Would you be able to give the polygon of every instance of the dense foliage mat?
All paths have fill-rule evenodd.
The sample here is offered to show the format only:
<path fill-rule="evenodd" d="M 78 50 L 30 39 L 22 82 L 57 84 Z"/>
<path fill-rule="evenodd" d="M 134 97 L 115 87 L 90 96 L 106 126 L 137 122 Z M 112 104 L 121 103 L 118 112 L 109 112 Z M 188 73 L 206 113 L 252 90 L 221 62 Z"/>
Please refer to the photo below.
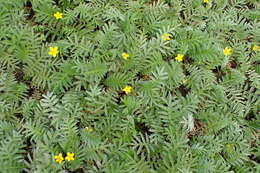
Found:
<path fill-rule="evenodd" d="M 0 161 L 0 173 L 67 173 L 71 172 L 79 173 L 260 173 L 260 96 L 260 2 L 256 0 L 163 0 L 159 1 L 149 0 L 0 0 Z"/>

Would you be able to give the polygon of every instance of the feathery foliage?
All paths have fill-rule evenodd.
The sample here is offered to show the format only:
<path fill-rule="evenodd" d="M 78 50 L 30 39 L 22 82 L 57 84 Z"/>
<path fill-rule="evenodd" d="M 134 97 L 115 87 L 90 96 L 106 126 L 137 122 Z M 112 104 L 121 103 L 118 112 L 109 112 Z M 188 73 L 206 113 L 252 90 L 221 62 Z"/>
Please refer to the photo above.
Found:
<path fill-rule="evenodd" d="M 93 173 L 231 173 L 260 173 L 260 33 L 260 0 L 92 0 L 0 0 L 0 157 L 0 173 L 58 173 L 62 172 Z"/>

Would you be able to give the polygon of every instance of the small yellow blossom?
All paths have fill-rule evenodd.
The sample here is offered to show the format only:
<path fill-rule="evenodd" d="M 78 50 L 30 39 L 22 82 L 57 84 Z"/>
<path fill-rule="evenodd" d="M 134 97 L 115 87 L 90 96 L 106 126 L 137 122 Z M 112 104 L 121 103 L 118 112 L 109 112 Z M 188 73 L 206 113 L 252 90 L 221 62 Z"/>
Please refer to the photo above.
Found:
<path fill-rule="evenodd" d="M 122 58 L 126 60 L 129 58 L 129 54 L 124 52 L 124 53 L 121 54 Z"/>
<path fill-rule="evenodd" d="M 49 50 L 48 54 L 54 57 L 56 57 L 59 52 L 58 49 L 58 47 L 50 47 Z"/>
<path fill-rule="evenodd" d="M 223 48 L 223 53 L 226 57 L 227 56 L 231 55 L 232 51 L 232 49 L 227 47 L 224 49 Z"/>
<path fill-rule="evenodd" d="M 68 161 L 72 161 L 76 158 L 74 158 L 74 153 L 67 152 L 67 156 L 64 158 Z"/>
<path fill-rule="evenodd" d="M 170 38 L 170 34 L 166 33 L 165 32 L 162 36 L 161 35 L 162 39 L 166 41 L 171 40 Z"/>
<path fill-rule="evenodd" d="M 208 3 L 210 1 L 208 0 L 203 0 L 203 3 Z"/>
<path fill-rule="evenodd" d="M 255 44 L 252 48 L 253 51 L 259 51 L 260 50 L 260 46 L 256 45 Z"/>
<path fill-rule="evenodd" d="M 183 59 L 184 55 L 182 54 L 177 54 L 177 57 L 176 55 L 175 59 L 180 62 L 184 60 Z"/>
<path fill-rule="evenodd" d="M 85 130 L 88 132 L 92 132 L 93 130 L 93 128 L 91 127 L 85 127 Z"/>
<path fill-rule="evenodd" d="M 182 80 L 182 83 L 185 85 L 188 81 L 189 80 L 186 79 Z"/>
<path fill-rule="evenodd" d="M 58 153 L 60 154 L 55 156 L 55 161 L 59 164 L 61 164 L 64 159 L 61 153 Z"/>
<path fill-rule="evenodd" d="M 126 87 L 122 90 L 127 94 L 130 93 L 132 89 L 132 87 L 130 86 L 124 86 Z"/>
<path fill-rule="evenodd" d="M 227 151 L 230 152 L 232 152 L 234 149 L 234 144 L 226 144 L 225 146 Z"/>
<path fill-rule="evenodd" d="M 58 21 L 58 19 L 62 19 L 62 13 L 58 12 L 57 11 L 54 15 L 54 16 Z"/>

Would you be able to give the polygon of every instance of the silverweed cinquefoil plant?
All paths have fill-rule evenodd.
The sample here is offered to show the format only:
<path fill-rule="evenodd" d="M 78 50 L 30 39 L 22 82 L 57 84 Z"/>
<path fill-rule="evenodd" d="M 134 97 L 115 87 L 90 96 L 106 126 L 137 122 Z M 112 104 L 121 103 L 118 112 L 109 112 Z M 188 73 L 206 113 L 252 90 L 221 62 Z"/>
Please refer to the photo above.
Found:
<path fill-rule="evenodd" d="M 89 126 L 85 127 L 85 130 L 88 132 L 92 132 L 93 130 L 93 128 L 91 127 L 87 127 Z"/>
<path fill-rule="evenodd" d="M 259 51 L 260 50 L 260 46 L 256 45 L 253 45 L 252 50 L 255 51 Z"/>
<path fill-rule="evenodd" d="M 56 57 L 59 52 L 58 47 L 56 46 L 54 47 L 49 47 L 49 51 L 48 54 L 54 57 Z"/>
<path fill-rule="evenodd" d="M 232 49 L 228 47 L 227 47 L 223 49 L 223 54 L 226 56 L 228 56 L 232 54 Z"/>
<path fill-rule="evenodd" d="M 69 152 L 67 152 L 67 156 L 64 158 L 68 161 L 71 161 L 75 160 L 74 155 L 76 154 Z"/>
<path fill-rule="evenodd" d="M 127 60 L 129 58 L 129 54 L 125 52 L 124 51 L 121 55 L 123 59 Z"/>
<path fill-rule="evenodd" d="M 54 15 L 54 16 L 58 21 L 58 19 L 62 19 L 64 17 L 61 15 L 64 15 L 60 12 L 56 12 Z"/>
<path fill-rule="evenodd" d="M 132 87 L 130 86 L 125 86 L 123 89 L 123 91 L 127 94 L 131 93 L 132 89 Z"/>
<path fill-rule="evenodd" d="M 180 62 L 183 61 L 184 57 L 184 55 L 182 54 L 177 54 L 177 57 L 176 55 L 175 59 Z"/>
<path fill-rule="evenodd" d="M 59 164 L 60 164 L 64 161 L 64 157 L 63 157 L 62 153 L 60 153 L 53 158 L 55 158 L 55 162 Z M 76 154 L 69 152 L 67 152 L 67 154 L 65 158 L 66 161 L 71 161 L 75 160 L 75 159 L 74 155 Z"/>
<path fill-rule="evenodd" d="M 59 152 L 59 154 L 55 156 L 55 161 L 59 164 L 61 164 L 64 159 L 61 152 L 60 154 Z"/>
<path fill-rule="evenodd" d="M 259 0 L 102 0 L 1 0 L 0 5 L 0 53 L 0 173 L 56 173 L 60 172 L 91 173 L 131 172 L 142 173 L 177 173 L 181 172 L 204 173 L 258 173 L 260 168 L 259 159 L 259 148 L 260 140 L 257 136 L 260 122 L 259 109 L 260 70 L 259 57 L 260 53 L 259 20 Z"/>
<path fill-rule="evenodd" d="M 168 41 L 171 40 L 170 35 L 171 34 L 165 33 L 161 36 L 164 41 Z"/>

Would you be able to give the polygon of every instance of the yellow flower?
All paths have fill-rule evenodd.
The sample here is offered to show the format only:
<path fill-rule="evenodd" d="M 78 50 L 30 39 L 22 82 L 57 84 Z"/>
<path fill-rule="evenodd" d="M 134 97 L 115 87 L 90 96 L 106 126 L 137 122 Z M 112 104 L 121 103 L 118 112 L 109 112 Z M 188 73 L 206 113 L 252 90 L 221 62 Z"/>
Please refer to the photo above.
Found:
<path fill-rule="evenodd" d="M 188 81 L 189 80 L 186 79 L 182 80 L 182 83 L 185 85 Z"/>
<path fill-rule="evenodd" d="M 227 151 L 230 152 L 232 152 L 234 149 L 234 144 L 226 144 L 225 146 Z"/>
<path fill-rule="evenodd" d="M 50 47 L 49 50 L 48 54 L 54 57 L 56 57 L 59 52 L 58 49 L 58 47 Z"/>
<path fill-rule="evenodd" d="M 170 34 L 166 33 L 165 32 L 162 36 L 161 35 L 162 39 L 166 41 L 171 40 L 170 38 Z"/>
<path fill-rule="evenodd" d="M 74 153 L 67 152 L 67 156 L 64 158 L 68 161 L 72 161 L 76 158 L 74 158 Z"/>
<path fill-rule="evenodd" d="M 227 47 L 224 49 L 223 48 L 223 53 L 226 57 L 227 56 L 231 55 L 232 51 L 232 49 Z"/>
<path fill-rule="evenodd" d="M 55 156 L 55 161 L 59 164 L 61 164 L 64 159 L 61 153 L 58 153 L 60 154 Z"/>
<path fill-rule="evenodd" d="M 184 55 L 182 54 L 177 54 L 177 57 L 176 55 L 175 59 L 180 62 L 184 60 L 183 59 Z"/>
<path fill-rule="evenodd" d="M 256 45 L 255 44 L 252 48 L 253 51 L 259 51 L 260 50 L 260 46 Z"/>
<path fill-rule="evenodd" d="M 130 93 L 132 89 L 132 87 L 130 86 L 124 86 L 126 87 L 122 90 L 127 94 Z"/>
<path fill-rule="evenodd" d="M 204 3 L 208 3 L 210 1 L 208 0 L 203 0 Z"/>
<path fill-rule="evenodd" d="M 62 13 L 58 12 L 57 11 L 54 15 L 54 16 L 57 20 L 62 18 Z"/>
<path fill-rule="evenodd" d="M 122 58 L 126 60 L 129 58 L 129 54 L 124 52 L 124 53 L 121 54 Z"/>
<path fill-rule="evenodd" d="M 93 128 L 91 127 L 85 127 L 85 130 L 88 132 L 92 132 L 93 130 Z"/>

